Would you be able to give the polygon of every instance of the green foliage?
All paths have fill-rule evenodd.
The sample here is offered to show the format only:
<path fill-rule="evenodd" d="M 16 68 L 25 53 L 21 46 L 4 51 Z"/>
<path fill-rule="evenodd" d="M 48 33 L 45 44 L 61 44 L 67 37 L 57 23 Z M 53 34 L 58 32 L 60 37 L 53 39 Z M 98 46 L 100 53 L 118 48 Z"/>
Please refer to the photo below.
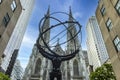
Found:
<path fill-rule="evenodd" d="M 93 71 L 90 75 L 90 80 L 116 80 L 113 70 L 111 64 L 106 64 L 102 65 L 102 66 L 97 68 L 94 73 Z"/>
<path fill-rule="evenodd" d="M 0 73 L 0 80 L 10 80 L 10 78 L 6 75 L 1 72 Z"/>

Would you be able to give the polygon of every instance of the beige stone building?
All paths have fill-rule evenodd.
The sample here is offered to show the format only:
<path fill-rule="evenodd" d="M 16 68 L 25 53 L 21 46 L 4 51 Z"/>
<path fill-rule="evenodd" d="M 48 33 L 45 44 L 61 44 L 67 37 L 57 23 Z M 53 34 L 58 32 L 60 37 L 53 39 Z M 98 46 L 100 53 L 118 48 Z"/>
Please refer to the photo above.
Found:
<path fill-rule="evenodd" d="M 102 33 L 103 38 L 105 42 L 105 45 L 107 49 L 112 65 L 114 71 L 116 76 L 117 80 L 120 80 L 120 0 L 99 0 L 99 3 L 96 11 L 96 15 L 98 22 L 99 25 Z"/>
<path fill-rule="evenodd" d="M 0 0 L 0 62 L 1 64 L 1 60 L 4 53 L 3 53 L 11 36 L 16 24 L 18 19 L 20 15 L 22 10 L 22 6 L 21 5 L 20 0 Z"/>

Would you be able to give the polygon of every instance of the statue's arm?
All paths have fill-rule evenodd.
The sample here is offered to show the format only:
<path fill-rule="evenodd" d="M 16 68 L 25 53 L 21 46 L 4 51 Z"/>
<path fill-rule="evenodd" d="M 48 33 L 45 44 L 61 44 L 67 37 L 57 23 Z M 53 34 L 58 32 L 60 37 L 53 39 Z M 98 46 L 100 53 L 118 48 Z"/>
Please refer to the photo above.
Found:
<path fill-rule="evenodd" d="M 53 55 L 45 51 L 41 46 L 42 45 L 39 45 L 38 43 L 36 44 L 38 49 L 39 49 L 39 51 L 45 58 L 52 59 L 53 57 Z"/>
<path fill-rule="evenodd" d="M 75 56 L 79 51 L 79 49 L 76 50 L 76 51 L 68 55 L 61 57 L 62 61 L 69 60 L 74 57 L 75 57 Z"/>

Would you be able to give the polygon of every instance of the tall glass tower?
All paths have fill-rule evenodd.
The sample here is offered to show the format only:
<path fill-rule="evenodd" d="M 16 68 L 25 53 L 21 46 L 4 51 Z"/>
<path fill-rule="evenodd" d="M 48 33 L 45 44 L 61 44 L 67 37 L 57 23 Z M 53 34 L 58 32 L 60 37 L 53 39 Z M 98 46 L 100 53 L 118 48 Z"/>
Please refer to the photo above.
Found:
<path fill-rule="evenodd" d="M 36 0 L 20 0 L 22 7 L 22 12 L 19 18 L 14 30 L 11 37 L 5 50 L 4 49 L 4 54 L 7 56 L 3 59 L 1 67 L 5 70 L 3 71 L 6 71 L 8 67 L 9 63 L 11 59 L 11 57 L 13 53 L 15 50 L 19 50 L 23 37 L 26 30 L 29 19 L 32 12 L 33 7 L 34 5 L 34 1 Z"/>
<path fill-rule="evenodd" d="M 103 39 L 100 29 L 95 16 L 92 16 L 89 20 L 86 27 L 87 31 L 87 44 L 88 52 L 89 64 L 94 66 L 93 67 L 94 70 L 98 67 L 105 63 L 109 58 L 105 45 Z"/>

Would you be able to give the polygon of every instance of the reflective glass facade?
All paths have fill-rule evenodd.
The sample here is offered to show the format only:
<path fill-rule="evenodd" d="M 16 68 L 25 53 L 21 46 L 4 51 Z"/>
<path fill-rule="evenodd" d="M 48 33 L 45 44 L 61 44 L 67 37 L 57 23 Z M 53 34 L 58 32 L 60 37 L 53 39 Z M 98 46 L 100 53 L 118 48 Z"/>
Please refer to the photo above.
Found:
<path fill-rule="evenodd" d="M 102 35 L 96 19 L 93 15 L 89 20 L 87 26 L 87 44 L 88 52 L 89 62 L 91 66 L 92 64 L 94 69 L 105 63 L 109 58 L 105 45 L 105 43 L 104 43 Z"/>

